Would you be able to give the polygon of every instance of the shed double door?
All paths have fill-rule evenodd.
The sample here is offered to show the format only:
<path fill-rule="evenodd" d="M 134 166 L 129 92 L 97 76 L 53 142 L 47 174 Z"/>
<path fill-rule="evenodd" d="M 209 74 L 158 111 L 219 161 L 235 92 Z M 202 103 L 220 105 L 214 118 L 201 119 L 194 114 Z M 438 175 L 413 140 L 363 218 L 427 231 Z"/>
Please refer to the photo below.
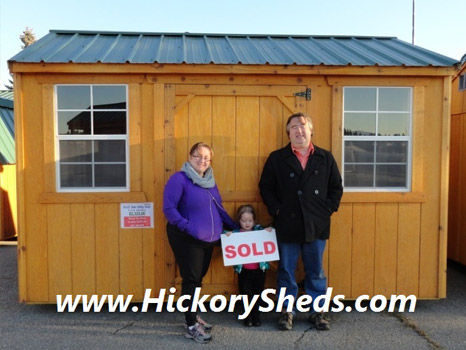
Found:
<path fill-rule="evenodd" d="M 272 222 L 258 192 L 258 184 L 264 163 L 269 153 L 289 143 L 285 128 L 286 120 L 293 113 L 300 111 L 305 112 L 308 107 L 305 98 L 293 96 L 294 93 L 305 91 L 308 86 L 206 85 L 186 85 L 167 85 L 165 89 L 166 103 L 165 153 L 166 179 L 181 167 L 186 160 L 191 146 L 200 141 L 210 144 L 214 151 L 212 164 L 216 181 L 226 209 L 233 218 L 239 205 L 247 203 L 255 207 L 260 225 L 267 225 Z M 237 293 L 236 277 L 231 267 L 224 267 L 220 248 L 215 247 L 211 266 L 203 282 L 203 292 L 210 294 L 222 294 Z M 172 266 L 170 273 L 176 289 L 180 290 L 181 279 L 173 261 L 173 256 L 169 253 L 166 266 Z M 275 272 L 274 265 L 268 274 L 267 285 L 275 286 Z M 166 242 L 166 250 L 171 250 Z"/>

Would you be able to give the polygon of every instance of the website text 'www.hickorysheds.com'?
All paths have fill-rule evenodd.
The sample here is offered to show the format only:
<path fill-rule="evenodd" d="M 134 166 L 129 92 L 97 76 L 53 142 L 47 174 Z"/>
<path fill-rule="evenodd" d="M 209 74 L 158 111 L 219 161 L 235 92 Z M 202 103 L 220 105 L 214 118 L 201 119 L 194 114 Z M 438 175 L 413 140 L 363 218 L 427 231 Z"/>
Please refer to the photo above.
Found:
<path fill-rule="evenodd" d="M 141 309 L 137 306 L 129 308 L 133 295 L 119 295 L 115 297 L 111 295 L 93 295 L 89 297 L 85 295 L 57 295 L 57 312 L 75 312 L 80 304 L 83 312 L 102 312 L 106 303 L 108 312 L 147 312 L 152 310 L 161 313 L 164 309 L 169 312 L 181 311 L 206 312 L 208 306 L 212 312 L 220 312 L 224 311 L 233 312 L 237 303 L 242 305 L 244 312 L 237 317 L 242 320 L 247 317 L 256 303 L 260 303 L 259 311 L 264 312 L 274 311 L 279 312 L 283 310 L 290 312 L 294 309 L 300 312 L 308 312 L 312 309 L 317 312 L 351 312 L 353 308 L 349 306 L 345 306 L 343 302 L 346 296 L 340 294 L 332 297 L 333 288 L 328 288 L 326 293 L 313 299 L 308 295 L 302 295 L 297 298 L 286 294 L 286 288 L 281 288 L 277 298 L 275 289 L 266 289 L 259 295 L 255 295 L 250 301 L 247 295 L 230 295 L 229 299 L 223 295 L 201 295 L 201 288 L 196 288 L 194 295 L 182 295 L 175 301 L 176 288 L 171 287 L 165 302 L 166 290 L 160 289 L 158 297 L 151 297 L 151 289 L 146 289 Z M 392 295 L 389 299 L 382 295 L 376 295 L 372 297 L 361 295 L 354 302 L 354 310 L 358 312 L 365 312 L 369 310 L 376 312 L 386 311 L 391 312 L 404 312 L 409 301 L 408 312 L 415 312 L 416 296 Z M 271 297 L 276 297 L 276 301 L 272 300 Z M 183 306 L 189 303 L 189 307 Z"/>

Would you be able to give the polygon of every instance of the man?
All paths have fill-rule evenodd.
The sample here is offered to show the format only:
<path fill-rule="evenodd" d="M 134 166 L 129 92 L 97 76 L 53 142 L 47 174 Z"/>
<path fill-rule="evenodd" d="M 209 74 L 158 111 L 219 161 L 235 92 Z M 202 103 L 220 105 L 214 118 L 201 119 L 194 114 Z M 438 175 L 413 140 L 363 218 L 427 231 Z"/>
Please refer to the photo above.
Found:
<path fill-rule="evenodd" d="M 301 254 L 305 272 L 304 288 L 306 293 L 311 296 L 313 301 L 317 297 L 326 293 L 327 282 L 322 265 L 322 257 L 330 231 L 330 215 L 337 211 L 343 191 L 341 176 L 336 163 L 331 153 L 314 145 L 311 141 L 313 134 L 313 125 L 310 117 L 302 113 L 290 115 L 285 128 L 291 142 L 287 146 L 271 153 L 264 166 L 259 185 L 261 195 L 270 215 L 273 216 L 280 256 L 277 279 L 278 292 L 283 286 L 286 290 L 285 307 L 281 314 L 278 325 L 281 330 L 291 330 L 293 326 L 293 312 L 287 312 L 287 300 L 297 297 L 298 288 L 295 276 L 299 255 Z M 330 330 L 329 324 L 321 312 L 315 312 L 311 305 L 309 320 L 318 330 Z"/>

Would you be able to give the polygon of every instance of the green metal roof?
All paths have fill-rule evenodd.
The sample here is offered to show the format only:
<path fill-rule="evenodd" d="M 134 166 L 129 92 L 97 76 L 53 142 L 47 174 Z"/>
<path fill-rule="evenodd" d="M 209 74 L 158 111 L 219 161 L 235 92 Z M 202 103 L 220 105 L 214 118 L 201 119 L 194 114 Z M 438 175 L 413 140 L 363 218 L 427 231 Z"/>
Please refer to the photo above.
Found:
<path fill-rule="evenodd" d="M 336 36 L 284 35 L 199 34 L 189 33 L 143 33 L 51 30 L 48 34 L 33 44 L 27 47 L 9 60 L 11 62 L 38 63 L 118 63 L 151 64 L 155 63 L 166 64 L 204 64 L 281 65 L 372 66 L 446 67 L 458 64 L 456 60 L 400 40 L 394 37 Z"/>
<path fill-rule="evenodd" d="M 11 164 L 15 163 L 15 151 L 14 128 L 13 96 L 13 92 L 7 91 L 0 91 L 0 164 Z"/>
<path fill-rule="evenodd" d="M 9 106 L 11 103 L 11 108 L 13 108 L 14 92 L 11 90 L 0 90 L 0 98 L 4 100 L 3 102 L 8 104 Z"/>

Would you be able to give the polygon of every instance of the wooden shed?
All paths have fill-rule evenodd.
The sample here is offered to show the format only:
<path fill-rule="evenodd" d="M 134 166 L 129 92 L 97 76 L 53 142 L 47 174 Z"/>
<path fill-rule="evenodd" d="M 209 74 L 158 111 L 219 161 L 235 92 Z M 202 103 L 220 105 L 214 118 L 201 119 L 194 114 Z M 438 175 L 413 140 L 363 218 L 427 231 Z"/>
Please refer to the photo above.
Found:
<path fill-rule="evenodd" d="M 461 61 L 461 68 L 453 78 L 452 83 L 451 135 L 450 191 L 449 204 L 449 226 L 448 249 L 448 258 L 449 258 L 466 266 L 466 218 L 464 214 L 466 211 L 466 55 L 464 55 Z"/>
<path fill-rule="evenodd" d="M 8 90 L 4 90 L 0 92 L 0 241 L 12 239 L 17 235 L 16 194 L 16 176 L 15 153 L 14 126 L 13 92 Z"/>
<path fill-rule="evenodd" d="M 166 237 L 161 195 L 168 177 L 185 163 L 190 145 L 201 140 L 213 145 L 216 179 L 225 204 L 231 215 L 241 203 L 253 203 L 263 224 L 270 221 L 256 186 L 267 155 L 288 142 L 284 124 L 289 115 L 300 110 L 312 115 L 315 126 L 314 143 L 333 152 L 343 174 L 345 191 L 340 209 L 334 216 L 325 262 L 329 285 L 349 299 L 365 294 L 414 294 L 421 298 L 444 298 L 446 294 L 447 222 L 451 84 L 457 61 L 391 37 L 248 35 L 53 31 L 9 60 L 9 67 L 14 76 L 17 147 L 19 228 L 19 300 L 27 302 L 54 303 L 58 294 L 131 294 L 140 301 L 148 287 L 157 295 L 160 289 L 181 284 Z M 123 229 L 120 225 L 120 202 L 154 204 L 155 228 Z M 223 266 L 221 252 L 217 249 L 203 289 L 204 293 L 237 293 L 233 269 Z M 273 288 L 276 275 L 272 269 L 268 282 Z"/>

